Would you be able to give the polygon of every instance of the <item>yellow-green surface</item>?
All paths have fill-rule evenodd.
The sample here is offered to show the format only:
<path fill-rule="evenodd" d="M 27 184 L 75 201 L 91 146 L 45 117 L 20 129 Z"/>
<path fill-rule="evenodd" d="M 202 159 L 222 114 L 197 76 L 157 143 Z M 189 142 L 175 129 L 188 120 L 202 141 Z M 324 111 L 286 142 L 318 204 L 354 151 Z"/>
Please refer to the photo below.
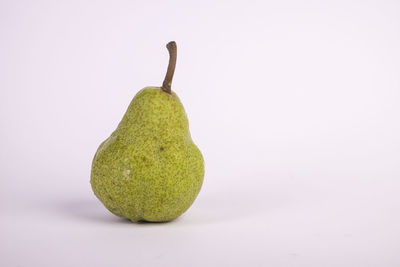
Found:
<path fill-rule="evenodd" d="M 109 210 L 116 215 L 127 218 L 133 221 L 152 221 L 156 222 L 169 221 L 175 219 L 190 207 L 200 190 L 203 181 L 204 171 L 203 157 L 191 138 L 188 125 L 188 120 L 183 106 L 175 93 L 169 94 L 157 87 L 147 87 L 138 92 L 130 104 L 122 120 L 115 131 L 101 144 L 96 153 L 92 163 L 91 182 L 92 188 L 95 194 L 105 206 Z"/>

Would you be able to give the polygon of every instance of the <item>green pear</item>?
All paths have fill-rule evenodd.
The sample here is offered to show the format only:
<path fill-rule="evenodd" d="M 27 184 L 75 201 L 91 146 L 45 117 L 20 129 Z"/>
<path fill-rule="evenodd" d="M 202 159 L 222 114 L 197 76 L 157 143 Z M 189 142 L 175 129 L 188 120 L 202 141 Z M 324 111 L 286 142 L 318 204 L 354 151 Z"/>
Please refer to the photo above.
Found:
<path fill-rule="evenodd" d="M 145 87 L 135 95 L 117 128 L 99 147 L 93 159 L 90 182 L 94 193 L 109 211 L 118 216 L 130 219 L 132 221 L 166 222 L 175 219 L 188 209 L 194 201 L 202 186 L 204 174 L 204 161 L 201 153 L 192 140 L 189 130 L 188 121 L 183 105 L 177 95 L 170 90 L 176 62 L 176 42 L 169 42 L 167 46 L 170 56 L 167 73 L 162 87 Z"/>

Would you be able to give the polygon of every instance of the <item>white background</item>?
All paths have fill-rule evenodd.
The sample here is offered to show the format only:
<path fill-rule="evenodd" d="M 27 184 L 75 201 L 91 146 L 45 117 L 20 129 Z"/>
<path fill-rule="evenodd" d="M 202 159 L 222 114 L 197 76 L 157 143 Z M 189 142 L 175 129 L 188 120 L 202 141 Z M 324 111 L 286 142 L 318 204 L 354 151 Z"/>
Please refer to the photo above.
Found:
<path fill-rule="evenodd" d="M 0 266 L 97 266 L 212 266 L 397 267 L 400 263 L 400 1 L 196 1 L 13 1 L 2 0 L 0 6 Z M 166 224 L 135 224 L 111 215 L 94 196 L 89 183 L 91 160 L 98 146 L 116 127 L 136 92 L 147 85 L 161 86 L 169 59 L 165 44 L 174 39 L 178 45 L 178 63 L 172 87 L 181 98 L 189 118 L 192 137 L 205 156 L 206 172 L 203 188 L 194 205 L 178 220 Z"/>

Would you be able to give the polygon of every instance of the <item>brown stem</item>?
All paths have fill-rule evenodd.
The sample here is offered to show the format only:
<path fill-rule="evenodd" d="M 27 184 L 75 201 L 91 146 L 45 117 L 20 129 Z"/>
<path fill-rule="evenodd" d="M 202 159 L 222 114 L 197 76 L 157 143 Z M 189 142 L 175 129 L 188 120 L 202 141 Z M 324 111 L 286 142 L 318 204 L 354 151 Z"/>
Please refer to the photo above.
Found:
<path fill-rule="evenodd" d="M 163 91 L 169 94 L 171 94 L 171 85 L 175 69 L 177 56 L 177 46 L 175 42 L 176 41 L 170 41 L 166 46 L 169 52 L 170 57 L 167 71 L 162 87 L 161 87 Z"/>

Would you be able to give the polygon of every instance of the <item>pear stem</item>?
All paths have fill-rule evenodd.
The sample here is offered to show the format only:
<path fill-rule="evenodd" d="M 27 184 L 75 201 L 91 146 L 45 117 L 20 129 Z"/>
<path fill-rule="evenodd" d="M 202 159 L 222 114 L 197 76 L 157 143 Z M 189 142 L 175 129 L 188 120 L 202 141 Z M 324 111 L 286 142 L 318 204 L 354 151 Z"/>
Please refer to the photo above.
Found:
<path fill-rule="evenodd" d="M 175 69 L 177 56 L 177 46 L 175 42 L 176 41 L 170 41 L 166 46 L 169 52 L 169 57 L 170 55 L 169 62 L 167 72 L 161 88 L 165 93 L 171 94 L 171 85 Z"/>

